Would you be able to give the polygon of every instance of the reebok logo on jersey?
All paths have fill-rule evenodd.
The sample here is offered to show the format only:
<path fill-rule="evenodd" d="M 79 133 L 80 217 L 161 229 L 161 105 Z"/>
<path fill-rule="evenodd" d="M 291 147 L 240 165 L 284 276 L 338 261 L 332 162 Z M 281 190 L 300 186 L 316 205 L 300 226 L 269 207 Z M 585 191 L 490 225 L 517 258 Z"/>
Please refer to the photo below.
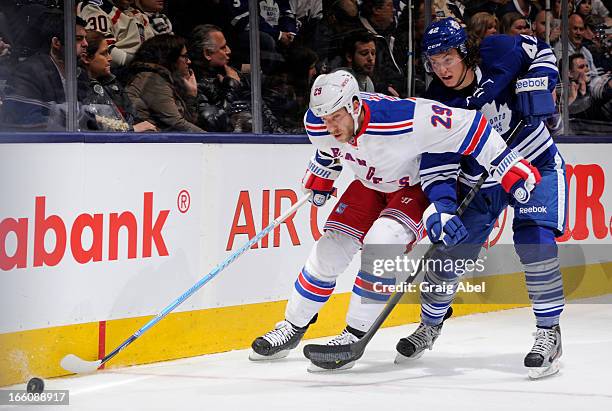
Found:
<path fill-rule="evenodd" d="M 533 206 L 529 207 L 519 208 L 519 214 L 538 213 L 547 213 L 547 207 L 545 206 Z"/>
<path fill-rule="evenodd" d="M 542 77 L 540 78 L 528 78 L 520 80 L 517 80 L 516 84 L 516 88 L 515 90 L 517 93 L 522 92 L 527 92 L 537 90 L 548 90 L 548 77 Z"/>

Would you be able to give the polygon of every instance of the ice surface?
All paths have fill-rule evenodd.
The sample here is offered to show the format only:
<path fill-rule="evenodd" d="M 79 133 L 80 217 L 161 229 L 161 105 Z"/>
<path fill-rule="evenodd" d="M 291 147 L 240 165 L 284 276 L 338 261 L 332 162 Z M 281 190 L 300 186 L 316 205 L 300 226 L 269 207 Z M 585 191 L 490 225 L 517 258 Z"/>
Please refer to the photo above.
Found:
<path fill-rule="evenodd" d="M 539 410 L 612 410 L 612 357 L 612 303 L 593 304 L 570 304 L 566 308 L 561 321 L 564 351 L 560 373 L 542 380 L 530 381 L 521 362 L 533 343 L 534 320 L 530 308 L 453 318 L 448 321 L 432 352 L 428 350 L 422 358 L 403 366 L 393 364 L 396 340 L 414 331 L 416 324 L 384 329 L 374 338 L 364 356 L 353 369 L 339 372 L 310 374 L 306 371 L 307 363 L 301 352 L 302 343 L 288 358 L 274 362 L 249 362 L 247 350 L 236 351 L 148 365 L 101 371 L 91 375 L 46 380 L 46 389 L 70 389 L 70 409 L 89 410 L 368 410 L 376 411 L 389 410 Z M 130 355 L 131 346 L 119 355 Z"/>

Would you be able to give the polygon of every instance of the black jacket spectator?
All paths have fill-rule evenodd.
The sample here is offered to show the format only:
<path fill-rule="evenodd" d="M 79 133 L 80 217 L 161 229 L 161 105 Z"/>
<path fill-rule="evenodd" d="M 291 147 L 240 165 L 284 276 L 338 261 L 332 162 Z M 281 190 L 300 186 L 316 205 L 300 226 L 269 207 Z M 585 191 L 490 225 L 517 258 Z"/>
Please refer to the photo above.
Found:
<path fill-rule="evenodd" d="M 362 4 L 362 11 L 360 20 L 364 28 L 374 35 L 376 39 L 377 61 L 373 80 L 376 91 L 386 94 L 406 97 L 406 82 L 407 46 L 403 40 L 404 36 L 398 36 L 394 19 L 392 0 L 364 0 Z"/>
<path fill-rule="evenodd" d="M 239 72 L 240 82 L 224 74 L 223 69 L 204 69 L 200 70 L 194 66 L 198 83 L 198 95 L 196 99 L 196 103 L 198 114 L 198 124 L 207 131 L 228 132 L 247 132 L 252 130 L 251 101 L 251 94 L 249 77 Z M 279 132 L 283 131 L 274 115 L 264 102 L 263 107 L 263 128 L 265 132 Z M 219 75 L 224 76 L 221 81 Z"/>

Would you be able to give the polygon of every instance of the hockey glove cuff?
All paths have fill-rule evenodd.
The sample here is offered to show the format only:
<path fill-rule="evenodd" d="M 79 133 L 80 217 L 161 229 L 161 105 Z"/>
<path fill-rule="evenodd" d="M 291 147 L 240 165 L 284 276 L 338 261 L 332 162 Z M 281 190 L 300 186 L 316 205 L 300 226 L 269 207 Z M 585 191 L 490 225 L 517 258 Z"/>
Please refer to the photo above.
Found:
<path fill-rule="evenodd" d="M 302 180 L 303 192 L 312 191 L 313 194 L 310 200 L 312 204 L 318 207 L 323 206 L 335 190 L 333 186 L 335 180 L 341 173 L 342 167 L 337 160 L 322 156 L 318 151 L 313 158 L 309 162 L 308 167 Z"/>
<path fill-rule="evenodd" d="M 531 192 L 540 181 L 541 176 L 538 170 L 521 156 L 513 150 L 507 149 L 493 161 L 494 167 L 491 172 L 491 176 L 499 182 L 507 193 L 508 193 L 518 202 L 523 204 L 529 201 Z"/>
<path fill-rule="evenodd" d="M 556 112 L 554 99 L 548 88 L 548 77 L 545 76 L 541 77 L 529 77 L 517 80 L 515 89 L 517 100 L 517 109 L 522 115 L 527 125 L 537 125 L 551 116 Z"/>

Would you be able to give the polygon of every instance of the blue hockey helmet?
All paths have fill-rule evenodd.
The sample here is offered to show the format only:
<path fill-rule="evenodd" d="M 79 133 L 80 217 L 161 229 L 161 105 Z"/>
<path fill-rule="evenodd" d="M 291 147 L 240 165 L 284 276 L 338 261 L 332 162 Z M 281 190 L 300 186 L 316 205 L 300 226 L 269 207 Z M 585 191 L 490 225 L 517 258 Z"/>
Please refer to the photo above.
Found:
<path fill-rule="evenodd" d="M 458 21 L 451 17 L 447 17 L 438 21 L 431 23 L 425 31 L 422 42 L 422 48 L 427 71 L 431 72 L 428 57 L 445 52 L 453 48 L 457 49 L 461 56 L 467 56 L 467 48 L 466 44 L 468 37 L 465 30 Z"/>

